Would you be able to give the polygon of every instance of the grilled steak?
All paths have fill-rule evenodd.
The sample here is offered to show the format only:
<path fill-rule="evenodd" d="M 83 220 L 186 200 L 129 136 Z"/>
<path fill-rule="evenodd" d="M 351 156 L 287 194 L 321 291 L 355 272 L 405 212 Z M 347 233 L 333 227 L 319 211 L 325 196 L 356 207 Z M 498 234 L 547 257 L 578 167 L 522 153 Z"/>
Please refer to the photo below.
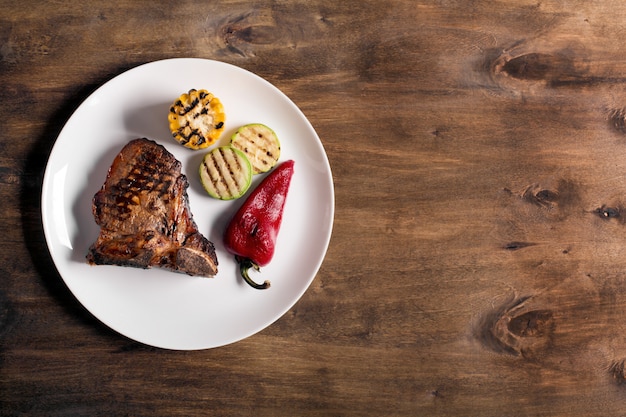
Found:
<path fill-rule="evenodd" d="M 191 275 L 210 277 L 217 273 L 217 259 L 213 244 L 199 232 L 189 209 L 187 191 L 188 184 L 186 176 L 181 173 L 181 163 L 162 146 L 153 141 L 143 138 L 130 141 L 115 158 L 108 172 L 105 183 L 93 198 L 93 212 L 96 222 L 101 228 L 99 236 L 89 249 L 86 260 L 93 265 L 116 265 L 142 268 L 159 267 Z"/>

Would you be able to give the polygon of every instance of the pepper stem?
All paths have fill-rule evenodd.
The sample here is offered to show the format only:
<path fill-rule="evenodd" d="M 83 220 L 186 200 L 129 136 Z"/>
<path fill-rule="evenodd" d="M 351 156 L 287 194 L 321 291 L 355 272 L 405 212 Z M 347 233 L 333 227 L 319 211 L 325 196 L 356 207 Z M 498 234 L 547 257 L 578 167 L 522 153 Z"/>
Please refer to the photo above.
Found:
<path fill-rule="evenodd" d="M 239 265 L 241 275 L 245 282 L 255 289 L 266 289 L 270 287 L 270 281 L 267 280 L 260 284 L 257 283 L 249 277 L 248 269 L 252 268 L 258 272 L 261 268 L 254 262 L 250 259 L 237 256 L 235 258 Z"/>

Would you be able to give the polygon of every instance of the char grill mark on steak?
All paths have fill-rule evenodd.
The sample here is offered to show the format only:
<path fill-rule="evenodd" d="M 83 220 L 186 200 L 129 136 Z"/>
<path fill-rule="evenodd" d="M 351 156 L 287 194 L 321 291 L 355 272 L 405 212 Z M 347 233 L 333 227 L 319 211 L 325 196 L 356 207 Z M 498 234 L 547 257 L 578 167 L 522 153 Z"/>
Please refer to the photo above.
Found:
<path fill-rule="evenodd" d="M 200 233 L 190 212 L 187 193 L 188 183 L 186 177 L 181 171 L 181 163 L 162 146 L 153 141 L 144 138 L 131 141 L 121 150 L 110 167 L 105 183 L 93 198 L 93 212 L 96 223 L 100 226 L 100 234 L 89 250 L 87 257 L 88 263 L 96 265 L 116 265 L 142 268 L 159 267 L 196 276 L 214 276 L 217 272 L 217 259 L 213 244 Z"/>

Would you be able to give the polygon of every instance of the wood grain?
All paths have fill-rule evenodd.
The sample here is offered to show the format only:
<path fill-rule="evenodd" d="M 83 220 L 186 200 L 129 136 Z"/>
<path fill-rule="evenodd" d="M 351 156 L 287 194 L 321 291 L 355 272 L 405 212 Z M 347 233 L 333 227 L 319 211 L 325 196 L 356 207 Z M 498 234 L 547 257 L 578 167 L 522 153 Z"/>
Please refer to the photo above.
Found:
<path fill-rule="evenodd" d="M 137 1 L 0 2 L 0 198 L 3 202 L 0 242 L 0 415 L 325 416 L 603 416 L 624 414 L 626 345 L 623 320 L 626 315 L 626 46 L 626 6 L 617 1 L 325 1 L 185 1 L 174 3 Z M 320 135 L 332 166 L 336 197 L 335 224 L 328 254 L 312 286 L 288 313 L 267 329 L 241 342 L 213 350 L 180 352 L 156 349 L 125 339 L 103 325 L 75 300 L 55 270 L 45 244 L 39 206 L 43 169 L 58 133 L 77 106 L 101 84 L 131 67 L 158 59 L 189 56 L 223 60 L 253 71 L 279 87 L 302 109 Z"/>

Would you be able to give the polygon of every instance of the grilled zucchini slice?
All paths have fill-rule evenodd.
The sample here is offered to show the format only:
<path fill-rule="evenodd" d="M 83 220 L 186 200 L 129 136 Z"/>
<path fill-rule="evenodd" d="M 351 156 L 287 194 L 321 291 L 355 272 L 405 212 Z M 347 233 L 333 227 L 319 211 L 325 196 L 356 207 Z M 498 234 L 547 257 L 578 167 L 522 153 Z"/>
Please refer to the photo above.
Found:
<path fill-rule="evenodd" d="M 205 148 L 215 143 L 224 130 L 225 116 L 223 105 L 220 100 L 211 93 L 206 90 L 200 90 L 192 89 L 187 93 L 182 94 L 171 106 L 168 115 L 169 127 L 173 136 L 179 143 L 188 148 L 196 150 Z"/>
<path fill-rule="evenodd" d="M 241 151 L 247 156 L 251 163 L 255 174 L 263 173 L 268 171 L 278 162 L 280 155 L 280 143 L 275 132 L 264 124 L 256 123 L 242 126 L 231 136 L 231 146 Z"/>
<path fill-rule="evenodd" d="M 213 149 L 205 155 L 200 166 L 199 171 L 201 182 L 204 188 L 210 196 L 223 200 L 230 200 L 238 198 L 244 195 L 251 185 L 253 169 L 247 157 L 240 151 L 229 146 L 224 146 Z"/>

